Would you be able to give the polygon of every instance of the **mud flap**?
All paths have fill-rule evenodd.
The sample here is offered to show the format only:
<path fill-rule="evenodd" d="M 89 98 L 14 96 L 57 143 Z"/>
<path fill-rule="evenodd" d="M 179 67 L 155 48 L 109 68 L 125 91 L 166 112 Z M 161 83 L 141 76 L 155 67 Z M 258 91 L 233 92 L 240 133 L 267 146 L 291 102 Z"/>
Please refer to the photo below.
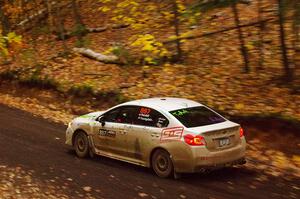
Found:
<path fill-rule="evenodd" d="M 92 158 L 94 158 L 96 153 L 95 150 L 94 144 L 93 140 L 91 136 L 88 136 L 89 148 L 89 156 Z"/>
<path fill-rule="evenodd" d="M 181 178 L 182 176 L 182 174 L 180 173 L 175 172 L 175 169 L 174 172 L 173 176 L 175 180 L 177 180 Z"/>
<path fill-rule="evenodd" d="M 170 154 L 170 158 L 172 162 L 173 168 L 173 176 L 175 180 L 180 179 L 182 177 L 181 173 L 176 172 L 176 170 L 174 164 L 173 156 L 171 155 Z"/>

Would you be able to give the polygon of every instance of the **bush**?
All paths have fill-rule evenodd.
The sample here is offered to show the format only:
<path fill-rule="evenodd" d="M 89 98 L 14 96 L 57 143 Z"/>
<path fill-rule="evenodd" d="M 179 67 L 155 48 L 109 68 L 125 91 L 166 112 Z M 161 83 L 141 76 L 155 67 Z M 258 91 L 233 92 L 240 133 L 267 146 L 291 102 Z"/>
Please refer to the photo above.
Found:
<path fill-rule="evenodd" d="M 83 97 L 83 96 L 94 95 L 94 91 L 92 90 L 94 90 L 92 85 L 85 83 L 83 84 L 78 84 L 71 87 L 68 92 L 73 95 Z"/>
<path fill-rule="evenodd" d="M 55 80 L 50 78 L 47 76 L 43 78 L 38 75 L 34 73 L 32 75 L 27 78 L 21 79 L 20 78 L 19 82 L 24 84 L 28 86 L 37 87 L 45 89 L 57 89 L 57 88 L 59 84 Z"/>
<path fill-rule="evenodd" d="M 10 80 L 14 80 L 18 79 L 19 75 L 19 72 L 16 70 L 9 70 L 5 71 L 1 73 L 0 72 L 0 77 L 1 79 Z"/>

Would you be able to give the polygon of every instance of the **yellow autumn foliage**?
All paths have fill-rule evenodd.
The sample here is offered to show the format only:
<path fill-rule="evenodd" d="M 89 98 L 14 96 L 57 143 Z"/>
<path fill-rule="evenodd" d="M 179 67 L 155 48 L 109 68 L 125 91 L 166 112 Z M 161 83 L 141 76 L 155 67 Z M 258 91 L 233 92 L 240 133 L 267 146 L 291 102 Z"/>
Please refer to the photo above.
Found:
<path fill-rule="evenodd" d="M 132 51 L 139 51 L 144 58 L 145 63 L 153 63 L 153 61 L 161 58 L 170 56 L 171 53 L 164 47 L 163 43 L 158 40 L 157 36 L 158 32 L 154 30 L 163 29 L 166 22 L 170 24 L 173 22 L 175 17 L 174 12 L 174 7 L 170 6 L 170 2 L 163 2 L 159 3 L 150 1 L 145 2 L 140 0 L 122 0 L 115 2 L 111 0 L 99 0 L 102 4 L 100 9 L 103 13 L 109 10 L 112 15 L 110 19 L 114 22 L 112 23 L 131 25 L 128 27 L 132 29 L 136 32 L 134 34 L 128 41 Z M 176 0 L 176 6 L 180 23 L 184 21 L 192 23 L 195 23 L 197 15 L 190 13 L 191 12 L 186 6 L 184 1 L 180 0 Z M 191 33 L 187 32 L 182 35 L 183 36 L 189 35 Z M 170 36 L 169 38 L 177 39 L 177 36 Z M 179 41 L 184 44 L 185 40 L 184 40 Z"/>
<path fill-rule="evenodd" d="M 153 60 L 156 58 L 165 57 L 163 56 L 168 56 L 169 52 L 168 51 L 163 45 L 161 42 L 157 41 L 155 37 L 153 35 L 149 34 L 144 34 L 146 35 L 139 35 L 136 37 L 134 37 L 130 38 L 134 41 L 130 44 L 131 47 L 140 48 L 145 57 L 144 60 L 147 63 L 154 64 Z"/>
<path fill-rule="evenodd" d="M 21 44 L 22 37 L 17 35 L 13 32 L 8 33 L 6 36 L 3 36 L 0 32 L 0 50 L 5 56 L 9 55 L 8 43 L 9 44 Z"/>

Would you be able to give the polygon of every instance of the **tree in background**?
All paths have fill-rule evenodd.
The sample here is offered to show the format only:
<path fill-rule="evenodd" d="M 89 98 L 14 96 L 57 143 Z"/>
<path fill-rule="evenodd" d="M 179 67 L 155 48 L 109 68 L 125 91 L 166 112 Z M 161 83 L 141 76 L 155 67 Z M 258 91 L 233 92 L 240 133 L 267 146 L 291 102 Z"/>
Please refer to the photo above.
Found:
<path fill-rule="evenodd" d="M 82 18 L 79 9 L 78 5 L 78 1 L 76 0 L 71 0 L 73 13 L 75 20 L 75 29 L 73 33 L 77 36 L 78 40 L 78 45 L 79 47 L 83 46 L 83 37 L 86 33 L 86 28 L 82 20 Z"/>
<path fill-rule="evenodd" d="M 3 35 L 7 35 L 10 31 L 10 23 L 6 13 L 5 14 L 5 10 L 3 9 L 5 5 L 5 2 L 4 1 L 0 1 L 0 18 L 1 22 L 2 32 Z"/>
<path fill-rule="evenodd" d="M 52 32 L 53 32 L 55 28 L 54 22 L 54 18 L 53 14 L 55 13 L 53 10 L 53 4 L 56 4 L 57 2 L 49 0 L 44 0 L 47 7 L 48 19 L 48 27 L 51 33 Z"/>
<path fill-rule="evenodd" d="M 53 28 L 49 30 L 52 32 L 56 32 L 59 39 L 62 40 L 63 48 L 64 52 L 63 53 L 64 55 L 68 54 L 68 48 L 66 42 L 67 37 L 66 34 L 67 33 L 65 27 L 65 15 L 66 11 L 63 9 L 61 9 L 65 6 L 61 5 L 60 6 L 61 2 L 55 2 L 56 6 L 48 5 L 49 13 L 51 10 L 51 14 L 48 15 L 48 21 L 49 26 L 53 26 Z"/>
<path fill-rule="evenodd" d="M 263 21 L 263 7 L 262 9 L 263 0 L 257 0 L 257 5 L 258 11 L 257 9 L 258 15 L 258 21 L 260 21 L 259 28 L 258 36 L 259 38 L 259 42 L 258 46 L 259 54 L 258 69 L 263 69 L 264 61 L 264 35 L 265 23 Z"/>
<path fill-rule="evenodd" d="M 245 4 L 250 2 L 247 0 L 196 0 L 196 2 L 194 6 L 194 8 L 203 12 L 206 12 L 214 9 L 221 8 L 231 7 L 234 17 L 234 21 L 237 28 L 240 49 L 244 62 L 244 70 L 245 72 L 249 72 L 250 68 L 249 63 L 249 57 L 247 48 L 245 45 L 245 40 L 242 29 L 240 26 L 240 22 L 239 11 L 237 7 L 238 2 L 239 3 L 243 3 Z"/>
<path fill-rule="evenodd" d="M 174 21 L 173 21 L 175 33 L 175 36 L 178 38 L 180 37 L 180 21 L 179 4 L 181 3 L 176 0 L 172 0 L 173 8 Z M 175 59 L 176 61 L 180 61 L 182 58 L 182 50 L 181 43 L 180 39 L 177 39 L 176 41 L 176 45 L 177 53 Z"/>
<path fill-rule="evenodd" d="M 240 48 L 244 61 L 244 68 L 245 72 L 249 72 L 250 69 L 249 64 L 249 58 L 248 51 L 245 45 L 245 40 L 242 29 L 240 26 L 240 22 L 239 13 L 237 6 L 237 1 L 233 0 L 231 5 L 234 16 L 235 25 L 237 26 L 238 36 L 240 44 Z"/>
<path fill-rule="evenodd" d="M 128 24 L 131 29 L 136 32 L 129 40 L 129 46 L 134 50 L 139 50 L 144 58 L 142 62 L 152 64 L 158 64 L 162 59 L 166 59 L 174 61 L 178 61 L 182 60 L 183 53 L 182 50 L 182 43 L 185 42 L 181 38 L 180 26 L 187 20 L 185 15 L 186 7 L 182 0 L 177 0 L 159 1 L 155 0 L 146 2 L 141 0 L 126 0 L 118 1 L 117 4 L 110 0 L 99 0 L 103 3 L 100 9 L 103 12 L 112 12 L 113 16 L 110 22 L 117 24 Z M 163 30 L 167 32 L 170 38 L 175 38 L 175 48 L 168 48 L 160 41 L 161 30 Z M 174 31 L 172 35 L 170 35 L 170 29 Z M 173 49 L 175 49 L 176 53 L 172 53 Z"/>
<path fill-rule="evenodd" d="M 300 70 L 300 35 L 300 1 L 295 1 L 294 8 L 294 15 L 293 24 L 294 40 L 293 44 L 294 50 L 294 60 L 295 68 L 296 70 Z"/>
<path fill-rule="evenodd" d="M 250 0 L 152 0 L 148 1 L 140 0 L 98 0 L 101 4 L 100 10 L 110 18 L 108 24 L 101 24 L 96 28 L 86 27 L 83 21 L 84 17 L 80 11 L 80 5 L 90 4 L 92 1 L 68 0 L 33 0 L 29 1 L 19 0 L 4 0 L 0 2 L 0 19 L 3 38 L 7 37 L 8 33 L 16 30 L 19 34 L 27 31 L 29 40 L 35 45 L 35 39 L 38 38 L 35 34 L 35 29 L 42 29 L 47 24 L 50 31 L 46 34 L 51 38 L 51 34 L 56 33 L 63 43 L 64 51 L 68 51 L 65 40 L 73 36 L 77 36 L 77 46 L 82 46 L 84 42 L 84 35 L 90 33 L 100 33 L 110 28 L 116 30 L 118 25 L 123 25 L 130 30 L 131 35 L 124 39 L 122 34 L 118 34 L 117 38 L 112 38 L 113 47 L 109 50 L 116 53 L 118 57 L 122 54 L 123 50 L 129 52 L 133 57 L 133 61 L 142 64 L 160 64 L 166 61 L 179 61 L 184 60 L 186 54 L 190 52 L 191 45 L 184 45 L 187 40 L 210 36 L 223 33 L 234 30 L 238 41 L 237 45 L 243 62 L 243 70 L 247 72 L 250 70 L 250 58 L 249 54 L 253 48 L 248 46 L 246 33 L 243 28 L 258 26 L 259 30 L 258 35 L 258 43 L 259 55 L 258 68 L 262 68 L 264 64 L 265 59 L 268 59 L 263 50 L 274 37 L 280 37 L 280 54 L 283 65 L 285 75 L 287 79 L 291 79 L 293 72 L 293 66 L 298 66 L 297 57 L 299 57 L 299 1 L 291 0 L 278 0 L 272 3 L 262 0 L 256 0 L 258 21 L 249 20 L 249 24 L 242 23 L 241 17 L 245 16 L 242 12 L 240 4 L 248 4 Z M 217 28 L 211 32 L 204 31 L 208 24 L 200 23 L 201 16 L 206 23 L 206 16 L 213 14 L 214 10 L 219 13 L 231 13 L 234 25 L 226 27 L 220 30 Z M 279 31 L 270 33 L 273 35 L 264 35 L 267 14 L 263 14 L 264 12 L 263 8 L 270 6 L 277 6 L 276 14 L 279 20 Z M 65 19 L 72 19 L 75 25 L 69 30 L 65 29 Z M 189 24 L 191 20 L 202 13 L 196 22 L 193 31 Z M 269 23 L 271 28 L 276 23 L 272 15 Z M 293 32 L 288 29 L 285 30 L 285 26 L 291 25 L 293 21 Z M 294 57 L 287 57 L 293 52 Z M 293 43 L 293 49 L 288 48 Z M 275 12 L 271 7 L 271 12 Z M 213 19 L 217 21 L 218 17 Z M 294 59 L 294 65 L 291 64 Z M 8 42 L 6 47 L 9 47 Z"/>
<path fill-rule="evenodd" d="M 279 24 L 280 30 L 279 28 L 280 35 L 279 33 L 280 38 L 280 42 L 281 46 L 282 61 L 285 73 L 286 80 L 290 81 L 292 78 L 292 73 L 289 64 L 288 54 L 287 50 L 286 41 L 286 36 L 284 24 L 285 23 L 284 12 L 284 6 L 285 8 L 284 0 L 278 0 L 278 12 Z"/>

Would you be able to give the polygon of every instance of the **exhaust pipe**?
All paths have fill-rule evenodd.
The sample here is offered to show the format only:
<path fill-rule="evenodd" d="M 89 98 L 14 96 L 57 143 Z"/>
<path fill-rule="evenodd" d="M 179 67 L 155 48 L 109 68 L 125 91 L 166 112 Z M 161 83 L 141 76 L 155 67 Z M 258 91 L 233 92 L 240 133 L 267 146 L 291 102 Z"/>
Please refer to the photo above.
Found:
<path fill-rule="evenodd" d="M 247 164 L 245 163 L 247 162 L 245 158 L 244 158 L 240 160 L 239 160 L 238 164 L 241 165 Z"/>

